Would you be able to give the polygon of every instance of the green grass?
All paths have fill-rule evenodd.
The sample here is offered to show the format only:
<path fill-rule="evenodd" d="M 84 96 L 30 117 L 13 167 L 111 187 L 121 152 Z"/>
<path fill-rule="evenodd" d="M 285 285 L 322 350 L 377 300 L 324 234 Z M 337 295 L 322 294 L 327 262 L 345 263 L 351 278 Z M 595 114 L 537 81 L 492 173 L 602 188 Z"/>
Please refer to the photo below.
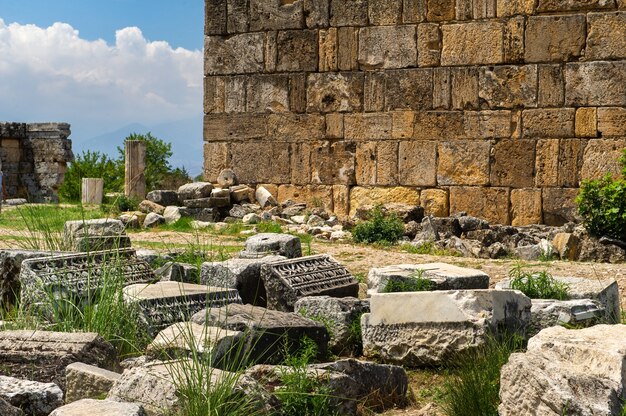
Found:
<path fill-rule="evenodd" d="M 435 243 L 431 242 L 426 242 L 418 246 L 413 245 L 409 244 L 405 244 L 401 245 L 400 249 L 409 253 L 414 254 L 426 255 L 443 256 L 461 257 L 461 255 L 457 252 L 445 249 L 439 248 Z"/>
<path fill-rule="evenodd" d="M 569 299 L 568 291 L 569 287 L 566 283 L 561 282 L 557 280 L 547 271 L 536 272 L 526 271 L 524 266 L 520 262 L 508 272 L 511 279 L 510 287 L 515 290 L 519 290 L 531 299 L 550 299 L 565 300 Z"/>
<path fill-rule="evenodd" d="M 272 221 L 261 221 L 260 223 L 256 224 L 256 228 L 259 233 L 282 233 L 282 226 L 278 222 Z"/>
<path fill-rule="evenodd" d="M 22 206 L 12 209 L 3 209 L 0 215 L 0 227 L 17 230 L 29 230 L 42 232 L 49 231 L 62 231 L 65 221 L 75 220 L 103 218 L 104 214 L 99 208 L 88 207 L 84 207 L 80 205 L 47 205 L 28 205 Z"/>

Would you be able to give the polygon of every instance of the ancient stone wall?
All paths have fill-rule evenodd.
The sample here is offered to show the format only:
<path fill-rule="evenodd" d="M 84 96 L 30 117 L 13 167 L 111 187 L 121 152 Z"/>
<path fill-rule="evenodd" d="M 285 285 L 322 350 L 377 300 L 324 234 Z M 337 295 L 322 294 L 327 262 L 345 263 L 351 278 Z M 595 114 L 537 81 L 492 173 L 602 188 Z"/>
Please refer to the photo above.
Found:
<path fill-rule="evenodd" d="M 0 122 L 0 169 L 3 174 L 3 199 L 14 198 L 25 198 L 31 202 L 58 202 L 57 191 L 63 179 L 67 164 L 72 159 L 71 142 L 68 138 L 70 134 L 70 125 L 65 123 L 8 123 Z"/>
<path fill-rule="evenodd" d="M 274 184 L 269 187 L 280 199 L 307 199 L 343 214 L 354 212 L 360 204 L 397 201 L 419 203 L 438 216 L 463 211 L 503 224 L 560 223 L 574 218 L 574 198 L 581 180 L 618 172 L 617 157 L 626 144 L 626 0 L 206 0 L 204 113 L 205 175 L 214 180 L 222 168 L 233 168 L 242 182 Z"/>

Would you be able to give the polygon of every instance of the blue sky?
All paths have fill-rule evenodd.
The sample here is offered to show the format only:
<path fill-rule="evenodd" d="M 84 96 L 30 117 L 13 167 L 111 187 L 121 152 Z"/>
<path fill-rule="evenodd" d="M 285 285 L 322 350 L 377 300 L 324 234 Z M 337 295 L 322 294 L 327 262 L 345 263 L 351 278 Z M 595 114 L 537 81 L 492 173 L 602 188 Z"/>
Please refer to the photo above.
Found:
<path fill-rule="evenodd" d="M 0 121 L 33 122 L 52 121 L 69 122 L 72 127 L 73 148 L 76 154 L 86 150 L 114 151 L 128 133 L 152 131 L 155 136 L 174 143 L 173 165 L 186 167 L 193 173 L 199 173 L 202 160 L 202 116 L 203 38 L 204 0 L 0 0 Z"/>

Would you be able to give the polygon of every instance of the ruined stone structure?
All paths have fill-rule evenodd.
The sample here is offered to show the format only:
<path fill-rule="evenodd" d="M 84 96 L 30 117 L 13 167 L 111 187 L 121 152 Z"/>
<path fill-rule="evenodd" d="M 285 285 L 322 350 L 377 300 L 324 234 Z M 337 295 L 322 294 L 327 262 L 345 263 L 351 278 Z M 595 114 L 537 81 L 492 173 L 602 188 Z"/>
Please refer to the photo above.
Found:
<path fill-rule="evenodd" d="M 0 122 L 0 156 L 1 164 L 0 169 L 3 174 L 3 199 L 14 198 L 25 198 L 32 202 L 58 202 L 57 191 L 62 182 L 67 164 L 72 159 L 71 142 L 68 138 L 70 134 L 70 125 L 65 123 L 10 123 Z"/>
<path fill-rule="evenodd" d="M 462 211 L 502 224 L 559 223 L 574 219 L 574 200 L 581 180 L 619 172 L 617 158 L 626 144 L 626 0 L 206 0 L 204 113 L 205 175 L 213 181 L 223 168 L 232 168 L 242 183 L 272 184 L 279 199 L 304 199 L 333 209 L 339 215 L 353 214 L 360 204 L 387 202 L 421 203 L 430 212 L 440 215 Z"/>

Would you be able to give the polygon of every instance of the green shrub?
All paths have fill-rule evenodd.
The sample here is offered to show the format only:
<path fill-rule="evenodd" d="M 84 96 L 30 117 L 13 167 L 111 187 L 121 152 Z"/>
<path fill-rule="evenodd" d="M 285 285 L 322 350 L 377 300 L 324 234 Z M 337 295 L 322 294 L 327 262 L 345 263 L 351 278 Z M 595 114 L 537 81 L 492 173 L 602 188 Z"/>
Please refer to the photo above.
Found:
<path fill-rule="evenodd" d="M 369 219 L 356 225 L 352 231 L 354 242 L 393 244 L 397 242 L 404 234 L 404 223 L 394 214 L 387 215 L 383 212 L 382 207 L 378 206 L 371 211 Z"/>
<path fill-rule="evenodd" d="M 609 173 L 603 179 L 583 181 L 579 194 L 576 200 L 578 207 L 578 211 L 583 218 L 584 224 L 589 233 L 596 236 L 605 236 L 626 241 L 626 180 L 622 179 L 613 179 Z"/>
<path fill-rule="evenodd" d="M 433 291 L 436 287 L 435 282 L 423 277 L 425 270 L 419 269 L 406 279 L 399 280 L 389 279 L 382 291 L 384 293 L 410 292 Z"/>
<path fill-rule="evenodd" d="M 519 264 L 508 272 L 511 279 L 510 287 L 515 290 L 519 290 L 531 299 L 550 299 L 565 300 L 569 298 L 568 292 L 569 286 L 565 283 L 556 280 L 551 274 L 546 271 L 536 272 L 531 272 L 525 271 L 523 265 Z"/>
<path fill-rule="evenodd" d="M 498 416 L 497 408 L 499 404 L 500 374 L 501 368 L 508 360 L 511 353 L 521 350 L 523 346 L 522 338 L 515 336 L 508 336 L 501 340 L 490 338 L 478 351 L 469 354 L 456 361 L 460 364 L 454 369 L 454 376 L 445 384 L 442 399 L 442 407 L 447 416 Z"/>

